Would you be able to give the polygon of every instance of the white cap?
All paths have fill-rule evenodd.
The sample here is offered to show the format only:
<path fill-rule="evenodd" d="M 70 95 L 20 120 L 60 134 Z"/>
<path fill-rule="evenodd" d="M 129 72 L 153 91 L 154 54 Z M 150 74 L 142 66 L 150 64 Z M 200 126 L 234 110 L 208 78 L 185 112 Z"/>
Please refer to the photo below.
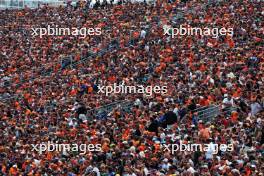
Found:
<path fill-rule="evenodd" d="M 168 159 L 166 158 L 162 161 L 167 162 L 168 162 Z"/>

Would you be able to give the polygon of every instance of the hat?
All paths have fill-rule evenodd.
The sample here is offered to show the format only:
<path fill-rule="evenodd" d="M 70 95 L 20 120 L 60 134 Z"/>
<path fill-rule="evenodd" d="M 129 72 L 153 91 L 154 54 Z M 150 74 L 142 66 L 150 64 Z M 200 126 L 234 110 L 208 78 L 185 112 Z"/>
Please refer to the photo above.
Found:
<path fill-rule="evenodd" d="M 205 165 L 201 166 L 201 168 L 205 168 L 208 169 L 208 165 Z"/>
<path fill-rule="evenodd" d="M 168 159 L 166 158 L 162 160 L 165 162 L 168 162 Z"/>

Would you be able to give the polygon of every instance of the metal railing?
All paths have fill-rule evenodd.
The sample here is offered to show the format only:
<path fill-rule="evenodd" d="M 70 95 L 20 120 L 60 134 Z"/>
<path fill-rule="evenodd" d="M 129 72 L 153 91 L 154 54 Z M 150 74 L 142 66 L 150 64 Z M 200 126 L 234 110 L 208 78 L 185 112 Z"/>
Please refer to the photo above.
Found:
<path fill-rule="evenodd" d="M 203 120 L 205 122 L 211 121 L 218 116 L 224 114 L 229 115 L 233 112 L 231 111 L 237 111 L 237 107 L 230 107 L 222 109 L 221 105 L 211 105 L 207 107 L 202 107 L 198 108 L 191 112 L 196 113 L 197 113 L 197 116 L 198 120 Z"/>
<path fill-rule="evenodd" d="M 131 101 L 123 100 L 125 101 L 119 101 L 109 104 L 96 108 L 92 110 L 89 110 L 86 115 L 88 116 L 86 117 L 95 117 L 99 119 L 103 119 L 107 117 L 107 115 L 111 112 L 116 108 L 119 108 L 121 111 L 126 112 L 130 112 L 131 108 L 133 107 L 134 103 Z"/>
<path fill-rule="evenodd" d="M 0 9 L 22 9 L 26 7 L 34 9 L 34 8 L 38 8 L 40 6 L 44 4 L 48 4 L 50 6 L 57 6 L 66 5 L 65 0 L 0 0 Z"/>
<path fill-rule="evenodd" d="M 104 48 L 98 52 L 96 53 L 90 53 L 89 56 L 83 57 L 78 61 L 72 61 L 72 59 L 70 59 L 70 64 L 62 65 L 62 61 L 60 61 L 61 65 L 61 67 L 58 73 L 60 73 L 63 69 L 68 68 L 72 68 L 78 65 L 86 62 L 90 59 L 103 56 L 104 55 L 108 52 L 112 51 L 115 49 L 119 49 L 120 47 L 117 39 L 113 39 L 108 45 L 106 48 Z M 42 74 L 38 77 L 26 79 L 21 80 L 18 84 L 15 84 L 15 86 L 21 86 L 23 83 L 32 81 L 37 80 L 40 78 L 42 78 L 48 76 L 52 73 L 55 73 L 54 69 L 50 69 L 42 72 Z M 18 94 L 14 94 L 9 96 L 7 95 L 0 95 L 0 101 L 5 102 L 9 100 L 19 98 L 19 96 Z M 4 82 L 9 84 L 8 81 L 6 81 Z"/>

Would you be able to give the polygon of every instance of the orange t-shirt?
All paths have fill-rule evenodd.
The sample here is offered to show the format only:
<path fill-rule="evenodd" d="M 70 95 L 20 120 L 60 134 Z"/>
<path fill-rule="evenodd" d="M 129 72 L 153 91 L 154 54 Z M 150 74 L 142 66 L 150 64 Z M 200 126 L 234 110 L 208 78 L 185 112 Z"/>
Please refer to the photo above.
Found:
<path fill-rule="evenodd" d="M 205 139 L 209 139 L 210 137 L 210 133 L 208 128 L 203 128 L 205 129 L 201 129 L 200 132 L 200 136 Z"/>
<path fill-rule="evenodd" d="M 18 174 L 18 173 L 17 169 L 13 167 L 11 167 L 9 171 L 9 175 L 13 175 L 11 176 L 16 175 Z"/>

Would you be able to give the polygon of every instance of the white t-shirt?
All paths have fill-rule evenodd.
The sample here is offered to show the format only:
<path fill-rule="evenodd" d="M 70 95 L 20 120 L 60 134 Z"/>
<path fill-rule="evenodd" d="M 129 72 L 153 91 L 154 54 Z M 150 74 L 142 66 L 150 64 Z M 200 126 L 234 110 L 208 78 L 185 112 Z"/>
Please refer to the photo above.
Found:
<path fill-rule="evenodd" d="M 232 97 L 230 100 L 228 98 L 224 98 L 222 107 L 224 108 L 228 107 L 224 104 L 229 104 L 230 106 L 234 106 L 234 102 Z"/>

